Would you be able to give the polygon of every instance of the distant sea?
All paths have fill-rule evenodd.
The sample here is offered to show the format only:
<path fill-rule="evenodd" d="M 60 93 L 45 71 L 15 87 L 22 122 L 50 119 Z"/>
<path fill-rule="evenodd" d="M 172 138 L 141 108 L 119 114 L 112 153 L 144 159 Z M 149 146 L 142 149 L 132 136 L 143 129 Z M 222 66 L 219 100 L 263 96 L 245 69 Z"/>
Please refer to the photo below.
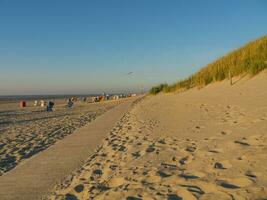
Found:
<path fill-rule="evenodd" d="M 0 96 L 0 101 L 16 101 L 21 100 L 38 100 L 45 99 L 43 100 L 60 99 L 65 99 L 73 97 L 81 98 L 82 97 L 87 97 L 101 95 L 99 94 L 85 94 L 73 95 L 70 94 L 66 95 L 13 95 L 7 96 L 9 95 L 4 96 Z"/>

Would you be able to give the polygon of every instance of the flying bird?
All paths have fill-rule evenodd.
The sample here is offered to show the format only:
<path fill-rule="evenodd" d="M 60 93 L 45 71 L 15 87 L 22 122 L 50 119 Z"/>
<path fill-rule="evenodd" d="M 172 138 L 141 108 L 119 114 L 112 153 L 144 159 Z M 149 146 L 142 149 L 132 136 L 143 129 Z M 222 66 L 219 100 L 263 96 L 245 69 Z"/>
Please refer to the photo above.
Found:
<path fill-rule="evenodd" d="M 133 72 L 129 72 L 125 75 L 129 75 L 133 74 Z"/>

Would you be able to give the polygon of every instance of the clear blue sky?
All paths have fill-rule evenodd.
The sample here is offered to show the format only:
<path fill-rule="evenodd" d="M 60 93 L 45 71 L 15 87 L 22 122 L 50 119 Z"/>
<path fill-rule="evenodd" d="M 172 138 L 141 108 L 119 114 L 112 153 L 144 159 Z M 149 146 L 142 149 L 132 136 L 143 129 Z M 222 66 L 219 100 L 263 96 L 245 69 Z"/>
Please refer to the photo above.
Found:
<path fill-rule="evenodd" d="M 74 0 L 0 0 L 0 95 L 21 94 L 53 94 L 76 93 L 117 92 L 132 90 L 136 90 L 142 85 L 146 88 L 161 82 L 171 83 L 196 71 L 209 62 L 231 50 L 237 48 L 247 42 L 260 36 L 267 34 L 267 0 L 225 0 L 221 1 L 207 0 L 200 1 L 192 0 Z M 127 72 L 134 72 L 127 76 Z"/>

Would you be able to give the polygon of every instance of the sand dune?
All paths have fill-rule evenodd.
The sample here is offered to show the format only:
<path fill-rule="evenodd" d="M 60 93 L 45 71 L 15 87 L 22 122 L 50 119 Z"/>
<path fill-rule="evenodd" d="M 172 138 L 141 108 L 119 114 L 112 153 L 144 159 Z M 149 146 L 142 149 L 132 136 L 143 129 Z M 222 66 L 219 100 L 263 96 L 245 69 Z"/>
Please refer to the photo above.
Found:
<path fill-rule="evenodd" d="M 185 199 L 267 199 L 267 156 L 266 152 L 267 132 L 267 76 L 266 71 L 251 79 L 243 79 L 231 87 L 227 81 L 210 85 L 200 90 L 193 89 L 183 93 L 152 96 L 147 97 L 132 108 L 121 120 L 81 169 L 74 173 L 72 177 L 56 187 L 54 192 L 46 199 L 125 199 L 129 200 L 150 199 L 166 199 L 170 200 Z"/>

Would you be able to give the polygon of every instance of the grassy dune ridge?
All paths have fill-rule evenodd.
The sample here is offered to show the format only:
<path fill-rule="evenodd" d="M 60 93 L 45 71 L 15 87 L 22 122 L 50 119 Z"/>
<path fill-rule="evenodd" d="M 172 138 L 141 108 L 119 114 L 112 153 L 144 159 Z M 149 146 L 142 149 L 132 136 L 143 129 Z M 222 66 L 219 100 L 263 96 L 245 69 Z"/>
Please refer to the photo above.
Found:
<path fill-rule="evenodd" d="M 196 73 L 185 79 L 170 85 L 166 84 L 161 84 L 150 89 L 150 94 L 156 94 L 160 92 L 170 92 L 181 91 L 189 89 L 195 87 L 202 87 L 216 81 L 221 81 L 228 78 L 245 74 L 249 74 L 254 75 L 267 68 L 267 35 L 262 37 L 248 43 L 242 47 L 238 49 L 233 51 L 209 64 L 200 70 Z"/>

